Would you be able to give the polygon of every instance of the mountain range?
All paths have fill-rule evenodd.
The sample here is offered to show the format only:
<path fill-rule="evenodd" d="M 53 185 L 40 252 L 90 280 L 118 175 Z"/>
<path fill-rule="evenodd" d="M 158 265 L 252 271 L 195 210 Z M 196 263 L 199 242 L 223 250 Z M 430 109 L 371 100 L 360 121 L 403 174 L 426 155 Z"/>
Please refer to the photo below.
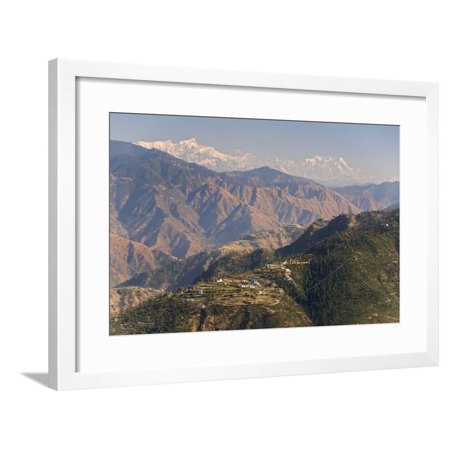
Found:
<path fill-rule="evenodd" d="M 224 172 L 235 170 L 246 171 L 263 166 L 267 166 L 281 172 L 310 179 L 329 186 L 343 186 L 355 184 L 377 183 L 381 180 L 363 174 L 359 169 L 352 168 L 342 157 L 318 156 L 307 158 L 300 162 L 281 159 L 275 156 L 264 158 L 258 157 L 250 153 L 238 151 L 233 154 L 223 152 L 211 146 L 201 144 L 194 138 L 175 142 L 171 140 L 153 141 L 140 140 L 135 144 L 147 149 L 157 149 L 171 155 L 188 162 L 196 163 L 215 171 Z"/>
<path fill-rule="evenodd" d="M 226 173 L 215 172 L 197 164 L 189 163 L 156 149 L 146 149 L 126 142 L 110 141 L 110 187 L 111 273 L 113 286 L 130 275 L 151 267 L 159 266 L 171 259 L 191 256 L 211 245 L 219 245 L 240 239 L 244 234 L 276 230 L 291 224 L 309 225 L 318 218 L 328 219 L 343 213 L 357 213 L 361 210 L 343 195 L 311 180 L 292 176 L 264 167 L 244 173 L 235 171 Z"/>
<path fill-rule="evenodd" d="M 216 172 L 196 163 L 189 163 L 162 150 L 145 148 L 126 142 L 110 141 L 110 284 L 115 286 L 140 273 L 157 270 L 161 267 L 168 267 L 175 261 L 196 255 L 208 249 L 235 242 L 240 248 L 250 248 L 244 236 L 257 236 L 258 247 L 263 247 L 262 240 L 266 239 L 271 242 L 270 250 L 289 244 L 290 234 L 285 232 L 287 226 L 307 226 L 319 219 L 328 220 L 342 214 L 357 214 L 363 210 L 382 209 L 398 202 L 398 183 L 387 183 L 382 189 L 372 186 L 347 188 L 341 192 L 306 178 L 294 176 L 266 167 L 243 171 Z"/>

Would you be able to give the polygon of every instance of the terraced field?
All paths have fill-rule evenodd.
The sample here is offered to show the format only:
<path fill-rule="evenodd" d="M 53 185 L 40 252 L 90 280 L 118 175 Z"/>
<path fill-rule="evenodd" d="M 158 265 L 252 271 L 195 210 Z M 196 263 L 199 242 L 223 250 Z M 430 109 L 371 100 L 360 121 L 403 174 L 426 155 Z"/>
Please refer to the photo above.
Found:
<path fill-rule="evenodd" d="M 285 270 L 278 268 L 264 268 L 236 276 L 200 282 L 191 287 L 179 291 L 175 294 L 152 299 L 118 317 L 113 318 L 111 322 L 111 334 L 127 334 L 187 331 L 204 331 L 238 329 L 270 328 L 312 326 L 306 311 L 275 281 L 285 274 Z"/>

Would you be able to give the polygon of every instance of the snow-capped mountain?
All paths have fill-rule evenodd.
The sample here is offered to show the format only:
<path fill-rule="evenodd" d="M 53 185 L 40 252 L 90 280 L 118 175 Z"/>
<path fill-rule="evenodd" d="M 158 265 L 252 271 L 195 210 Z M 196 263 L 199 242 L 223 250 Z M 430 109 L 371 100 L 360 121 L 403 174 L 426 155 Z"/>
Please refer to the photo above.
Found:
<path fill-rule="evenodd" d="M 330 186 L 338 186 L 353 185 L 371 183 L 375 183 L 379 181 L 371 177 L 364 176 L 359 169 L 351 168 L 342 157 L 320 156 L 317 155 L 311 158 L 307 158 L 300 162 L 296 162 L 292 160 L 282 160 L 276 157 L 266 161 L 265 164 L 271 167 L 288 174 L 304 177 L 321 183 Z"/>
<path fill-rule="evenodd" d="M 257 167 L 257 162 L 256 157 L 249 153 L 232 155 L 221 152 L 213 147 L 205 145 L 199 144 L 195 138 L 174 142 L 170 140 L 156 141 L 137 141 L 135 144 L 148 149 L 155 148 L 185 161 L 199 164 L 215 171 L 246 170 Z"/>
<path fill-rule="evenodd" d="M 270 158 L 259 158 L 250 153 L 243 153 L 238 151 L 234 154 L 224 153 L 213 147 L 198 143 L 195 137 L 190 139 L 174 142 L 170 140 L 154 141 L 137 141 L 135 144 L 148 149 L 154 148 L 188 162 L 193 162 L 219 172 L 251 170 L 263 166 L 267 166 L 288 174 L 307 178 L 331 186 L 342 186 L 382 182 L 374 178 L 363 175 L 360 170 L 350 167 L 342 157 L 316 156 L 298 162 L 291 160 L 282 160 L 275 156 Z"/>
<path fill-rule="evenodd" d="M 306 158 L 301 164 L 300 170 L 303 176 L 329 185 L 342 185 L 342 183 L 362 184 L 370 181 L 362 175 L 359 169 L 351 168 L 342 157 L 335 158 L 328 156 L 315 156 L 312 158 Z"/>

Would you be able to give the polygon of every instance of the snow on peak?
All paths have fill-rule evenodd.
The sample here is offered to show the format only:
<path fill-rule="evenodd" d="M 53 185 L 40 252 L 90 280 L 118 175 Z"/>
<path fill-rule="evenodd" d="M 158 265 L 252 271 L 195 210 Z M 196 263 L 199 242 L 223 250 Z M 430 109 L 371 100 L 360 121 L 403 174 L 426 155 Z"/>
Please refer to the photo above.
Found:
<path fill-rule="evenodd" d="M 149 142 L 149 141 L 140 140 L 134 143 L 137 145 L 148 149 L 155 148 L 159 149 L 161 150 L 170 148 L 173 146 L 173 142 L 170 140 L 165 140 Z"/>
<path fill-rule="evenodd" d="M 256 163 L 256 158 L 252 155 L 248 153 L 239 153 L 235 155 L 224 153 L 211 146 L 201 144 L 194 138 L 183 140 L 176 142 L 170 140 L 158 141 L 137 141 L 135 144 L 148 149 L 154 148 L 186 161 L 196 163 L 217 171 L 240 170 L 245 170 L 256 167 L 254 163 Z"/>
<path fill-rule="evenodd" d="M 332 185 L 337 185 L 354 183 L 356 184 L 365 182 L 364 178 L 360 173 L 359 169 L 355 169 L 349 166 L 343 157 L 319 156 L 317 155 L 312 158 L 306 158 L 299 168 L 299 170 L 304 177 L 313 179 L 322 183 Z"/>
<path fill-rule="evenodd" d="M 225 153 L 211 146 L 200 144 L 195 137 L 177 142 L 171 140 L 149 141 L 139 140 L 135 144 L 148 149 L 157 149 L 177 158 L 204 166 L 210 169 L 221 172 L 239 170 L 243 171 L 265 166 L 293 175 L 308 178 L 327 185 L 338 186 L 354 184 L 361 184 L 380 181 L 362 175 L 359 169 L 351 168 L 343 157 L 322 156 L 316 155 L 299 162 L 288 159 L 284 160 L 274 156 L 264 158 L 236 149 L 233 154 Z"/>
<path fill-rule="evenodd" d="M 188 146 L 197 147 L 198 145 L 198 143 L 196 139 L 195 138 L 191 138 L 189 139 L 180 141 L 179 144 L 185 145 Z"/>

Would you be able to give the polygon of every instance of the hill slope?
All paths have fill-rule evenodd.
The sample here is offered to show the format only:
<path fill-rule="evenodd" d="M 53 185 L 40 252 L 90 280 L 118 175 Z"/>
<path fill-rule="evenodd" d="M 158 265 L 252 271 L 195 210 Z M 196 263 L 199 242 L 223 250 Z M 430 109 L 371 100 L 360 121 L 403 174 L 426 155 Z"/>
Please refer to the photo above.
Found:
<path fill-rule="evenodd" d="M 306 310 L 315 325 L 334 325 L 343 324 L 399 322 L 399 210 L 362 213 L 356 216 L 340 216 L 328 222 L 321 221 L 312 225 L 293 243 L 276 251 L 274 255 L 267 252 L 256 251 L 238 259 L 229 255 L 216 261 L 198 280 L 211 280 L 250 271 L 253 275 L 260 272 L 274 276 L 271 272 L 279 273 L 275 278 L 279 286 L 284 289 Z"/>
<path fill-rule="evenodd" d="M 155 267 L 165 266 L 170 263 L 173 259 L 167 255 L 154 249 L 152 249 L 143 244 L 110 233 L 110 286 L 115 286 L 140 273 L 150 270 Z"/>
<path fill-rule="evenodd" d="M 242 239 L 218 246 L 212 247 L 187 258 L 172 261 L 159 268 L 143 271 L 125 281 L 121 286 L 132 286 L 147 287 L 155 289 L 163 289 L 167 291 L 173 291 L 191 284 L 205 274 L 208 270 L 212 270 L 223 261 L 241 261 L 257 250 L 263 250 L 267 252 L 271 252 L 292 242 L 304 231 L 304 227 L 297 225 L 291 225 L 272 232 L 266 232 L 244 235 Z"/>
<path fill-rule="evenodd" d="M 311 318 L 316 325 L 337 325 L 361 323 L 390 323 L 399 321 L 399 210 L 388 212 L 365 213 L 357 216 L 355 222 L 350 221 L 346 230 L 332 233 L 326 238 L 315 243 L 304 254 L 309 260 L 308 270 L 302 280 L 306 294 L 305 300 Z M 331 221 L 328 227 L 335 227 Z M 323 233 L 324 229 L 317 231 Z"/>
<path fill-rule="evenodd" d="M 399 321 L 399 210 L 362 213 L 356 216 L 340 216 L 326 223 L 322 221 L 309 227 L 299 239 L 274 253 L 260 249 L 238 257 L 233 253 L 220 257 L 204 271 L 191 286 L 185 287 L 172 294 L 154 297 L 154 291 L 150 289 L 147 301 L 139 299 L 139 306 L 130 309 L 115 317 L 111 323 L 111 333 L 117 334 L 154 333 L 166 332 L 309 326 L 314 325 L 339 325 L 379 323 L 394 323 Z M 147 288 L 141 288 L 140 297 Z"/>

